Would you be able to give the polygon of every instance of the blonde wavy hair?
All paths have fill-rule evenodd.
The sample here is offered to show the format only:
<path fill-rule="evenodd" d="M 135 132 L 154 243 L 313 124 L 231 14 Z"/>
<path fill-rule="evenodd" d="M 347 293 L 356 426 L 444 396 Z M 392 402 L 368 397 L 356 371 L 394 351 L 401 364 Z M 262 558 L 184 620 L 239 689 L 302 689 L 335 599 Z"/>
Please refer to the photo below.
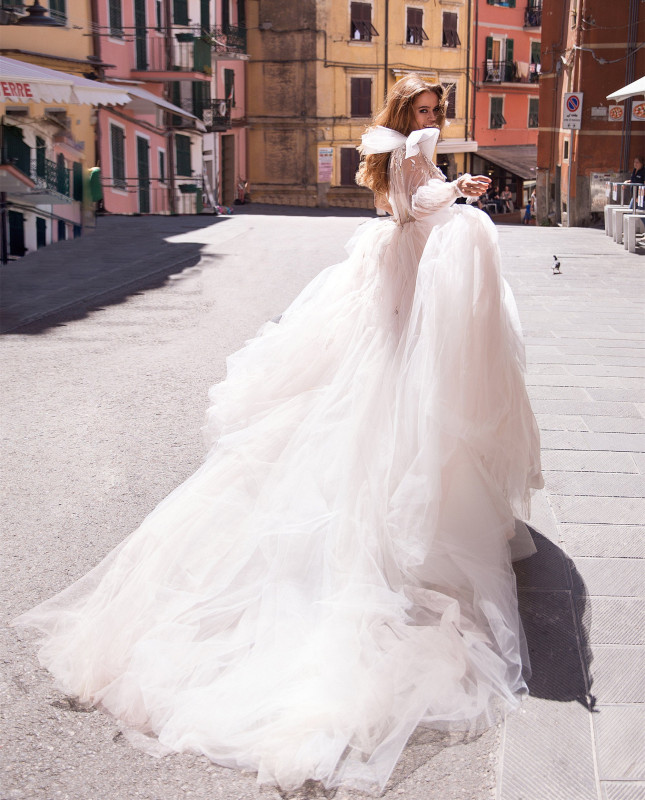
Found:
<path fill-rule="evenodd" d="M 411 73 L 395 83 L 389 92 L 382 108 L 375 116 L 370 127 L 383 126 L 397 131 L 407 136 L 416 128 L 413 107 L 413 102 L 416 97 L 426 91 L 434 92 L 437 96 L 439 109 L 436 115 L 435 124 L 440 130 L 445 123 L 446 113 L 447 92 L 441 84 L 433 84 L 426 82 L 419 74 Z M 357 184 L 371 189 L 376 195 L 385 196 L 388 190 L 388 169 L 390 153 L 364 155 L 355 179 Z"/>

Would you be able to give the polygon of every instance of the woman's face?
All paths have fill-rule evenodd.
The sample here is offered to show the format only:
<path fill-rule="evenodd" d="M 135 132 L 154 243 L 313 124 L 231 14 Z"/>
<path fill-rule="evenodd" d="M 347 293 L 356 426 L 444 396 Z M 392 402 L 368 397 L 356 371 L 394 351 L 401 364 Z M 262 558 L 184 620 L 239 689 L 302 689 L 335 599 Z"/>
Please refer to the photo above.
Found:
<path fill-rule="evenodd" d="M 436 127 L 436 119 L 440 109 L 438 96 L 435 92 L 429 91 L 424 91 L 413 99 L 412 107 L 415 125 L 415 129 L 429 128 Z"/>
<path fill-rule="evenodd" d="M 641 160 L 639 158 L 635 158 L 634 161 L 634 169 L 638 170 L 642 168 L 643 164 Z"/>

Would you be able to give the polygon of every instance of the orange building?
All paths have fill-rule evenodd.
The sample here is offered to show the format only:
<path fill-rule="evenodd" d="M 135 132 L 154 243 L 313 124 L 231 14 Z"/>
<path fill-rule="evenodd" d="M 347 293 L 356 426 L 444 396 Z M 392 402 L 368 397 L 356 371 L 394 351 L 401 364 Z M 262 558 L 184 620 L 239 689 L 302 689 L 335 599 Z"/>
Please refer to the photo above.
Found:
<path fill-rule="evenodd" d="M 473 172 L 488 174 L 498 187 L 510 186 L 516 205 L 526 201 L 525 193 L 535 185 L 537 153 L 539 86 L 541 66 L 541 33 L 542 1 L 537 0 L 476 0 L 474 12 L 471 66 L 475 87 L 472 109 L 474 130 L 473 137 L 478 143 L 477 153 L 473 155 L 471 168 Z"/>
<path fill-rule="evenodd" d="M 608 101 L 606 96 L 645 75 L 645 4 L 639 0 L 625 0 L 612 4 L 599 0 L 544 0 L 542 71 L 540 82 L 540 123 L 538 149 L 538 168 L 537 207 L 538 221 L 569 225 L 588 225 L 594 214 L 601 214 L 605 203 L 604 184 L 607 179 L 624 180 L 631 172 L 634 157 L 645 153 L 645 117 L 639 116 L 638 109 L 643 107 L 643 97 L 635 97 L 618 104 Z M 563 120 L 567 93 L 578 93 L 580 122 Z"/>

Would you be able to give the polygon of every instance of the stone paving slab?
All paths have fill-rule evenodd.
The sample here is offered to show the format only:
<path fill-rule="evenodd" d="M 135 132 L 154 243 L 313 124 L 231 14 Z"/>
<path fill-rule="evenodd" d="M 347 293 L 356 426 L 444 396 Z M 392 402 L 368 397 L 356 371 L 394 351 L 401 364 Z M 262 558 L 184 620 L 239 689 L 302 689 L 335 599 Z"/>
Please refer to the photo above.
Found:
<path fill-rule="evenodd" d="M 645 782 L 635 781 L 601 781 L 602 796 L 602 800 L 645 800 Z"/>
<path fill-rule="evenodd" d="M 587 642 L 591 645 L 645 645 L 645 598 L 599 597 L 592 596 L 584 598 L 576 597 L 576 607 Z"/>
<path fill-rule="evenodd" d="M 645 780 L 645 711 L 645 707 L 625 704 L 601 706 L 593 716 L 594 728 L 597 740 L 597 747 L 599 776 L 601 780 Z"/>
<path fill-rule="evenodd" d="M 645 475 L 635 474 L 597 472 L 588 472 L 546 471 L 544 475 L 546 487 L 550 495 L 561 495 L 574 496 L 583 495 L 615 498 L 620 497 L 641 498 L 645 497 Z"/>
<path fill-rule="evenodd" d="M 557 525 L 560 535 L 560 540 L 565 547 L 568 554 L 572 556 L 603 557 L 611 556 L 630 559 L 645 559 L 645 539 L 642 526 L 624 525 L 599 525 L 594 523 L 576 524 L 561 523 Z"/>

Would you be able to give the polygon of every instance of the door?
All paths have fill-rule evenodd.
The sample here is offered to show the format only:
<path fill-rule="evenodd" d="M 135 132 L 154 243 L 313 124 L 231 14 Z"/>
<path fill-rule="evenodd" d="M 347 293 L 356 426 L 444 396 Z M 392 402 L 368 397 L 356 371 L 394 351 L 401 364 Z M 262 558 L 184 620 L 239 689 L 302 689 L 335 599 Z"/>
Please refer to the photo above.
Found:
<path fill-rule="evenodd" d="M 140 136 L 137 136 L 137 159 L 138 183 L 139 213 L 145 214 L 150 213 L 150 180 L 149 145 L 148 140 Z"/>
<path fill-rule="evenodd" d="M 46 246 L 47 224 L 45 219 L 37 216 L 36 221 L 36 236 L 37 248 L 40 248 Z"/>
<path fill-rule="evenodd" d="M 234 204 L 236 194 L 235 173 L 235 136 L 230 134 L 221 136 L 221 201 L 224 206 L 231 206 Z"/>
<path fill-rule="evenodd" d="M 8 212 L 9 234 L 9 254 L 21 257 L 25 254 L 24 215 L 18 212 L 10 210 Z"/>
<path fill-rule="evenodd" d="M 146 70 L 148 66 L 147 61 L 146 13 L 145 0 L 134 0 L 135 44 L 135 50 L 136 66 L 137 70 Z M 158 67 L 162 65 L 154 65 Z"/>

